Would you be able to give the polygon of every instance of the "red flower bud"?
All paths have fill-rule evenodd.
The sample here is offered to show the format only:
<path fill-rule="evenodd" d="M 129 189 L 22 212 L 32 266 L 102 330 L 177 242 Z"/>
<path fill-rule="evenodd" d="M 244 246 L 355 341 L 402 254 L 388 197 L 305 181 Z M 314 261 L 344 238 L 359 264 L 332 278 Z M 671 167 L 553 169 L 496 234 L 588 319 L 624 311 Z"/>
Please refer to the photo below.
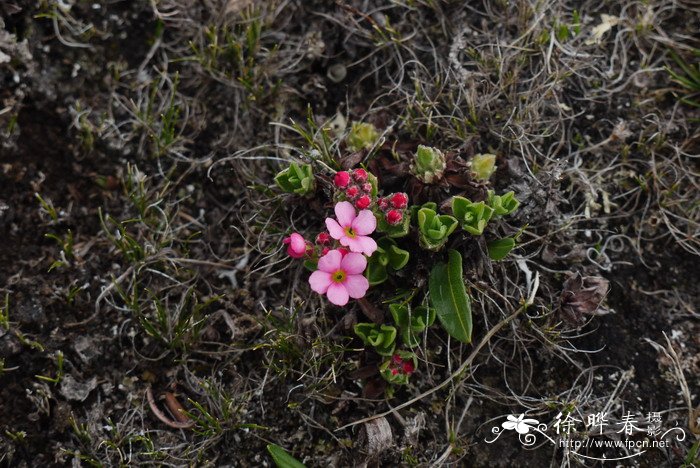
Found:
<path fill-rule="evenodd" d="M 398 364 L 402 362 L 403 361 L 399 354 L 394 354 L 392 357 L 392 362 L 396 364 Z"/>
<path fill-rule="evenodd" d="M 366 195 L 362 195 L 355 201 L 355 205 L 357 209 L 362 210 L 368 208 L 371 202 L 370 196 Z"/>
<path fill-rule="evenodd" d="M 402 209 L 406 207 L 408 202 L 408 198 L 406 194 L 404 193 L 396 193 L 391 196 L 391 203 L 393 207 L 398 209 Z"/>
<path fill-rule="evenodd" d="M 396 375 L 398 374 L 398 370 L 396 369 L 391 369 L 391 373 L 392 375 Z"/>
<path fill-rule="evenodd" d="M 363 183 L 367 181 L 368 176 L 367 172 L 363 169 L 355 169 L 352 173 L 353 179 L 358 183 Z"/>
<path fill-rule="evenodd" d="M 395 225 L 399 224 L 402 220 L 403 216 L 400 211 L 394 210 L 390 210 L 386 215 L 386 221 L 391 225 Z"/>
<path fill-rule="evenodd" d="M 340 171 L 335 174 L 334 179 L 333 181 L 335 186 L 339 188 L 346 188 L 350 181 L 350 175 L 348 172 L 344 171 Z"/>
<path fill-rule="evenodd" d="M 389 204 L 389 203 L 386 198 L 379 198 L 377 202 L 378 205 L 380 209 L 384 211 L 388 208 Z"/>
<path fill-rule="evenodd" d="M 349 252 L 349 250 L 341 247 L 337 249 L 341 254 L 342 257 L 345 257 Z"/>
<path fill-rule="evenodd" d="M 316 239 L 316 243 L 320 245 L 327 245 L 331 242 L 331 238 L 329 234 L 326 232 L 322 232 L 317 235 Z"/>
<path fill-rule="evenodd" d="M 330 250 L 330 248 L 328 247 L 323 247 L 322 252 L 321 250 L 321 255 L 319 256 L 323 256 L 327 254 Z"/>
<path fill-rule="evenodd" d="M 351 186 L 345 191 L 345 195 L 350 199 L 354 199 L 359 193 L 359 188 L 356 186 Z"/>
<path fill-rule="evenodd" d="M 407 374 L 411 374 L 415 371 L 415 367 L 412 361 L 409 360 L 405 360 L 402 365 L 402 369 L 403 373 Z"/>
<path fill-rule="evenodd" d="M 371 193 L 373 187 L 371 183 L 367 182 L 367 183 L 362 184 L 362 190 L 367 193 Z"/>

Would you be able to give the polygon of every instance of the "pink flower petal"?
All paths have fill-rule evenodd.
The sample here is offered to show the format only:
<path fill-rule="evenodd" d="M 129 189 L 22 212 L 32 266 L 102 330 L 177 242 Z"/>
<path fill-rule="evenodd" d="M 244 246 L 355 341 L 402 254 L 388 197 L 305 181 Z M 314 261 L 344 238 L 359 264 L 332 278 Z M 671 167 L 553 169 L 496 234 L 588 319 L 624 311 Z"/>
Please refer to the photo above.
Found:
<path fill-rule="evenodd" d="M 293 233 L 290 237 L 290 246 L 293 251 L 298 254 L 301 253 L 301 254 L 305 253 L 306 249 L 306 241 L 301 235 L 297 233 Z"/>
<path fill-rule="evenodd" d="M 362 253 L 363 247 L 359 237 L 351 238 L 346 236 L 339 239 L 340 244 L 349 248 L 351 252 L 355 252 Z"/>
<path fill-rule="evenodd" d="M 377 249 L 377 244 L 375 240 L 370 237 L 366 236 L 358 236 L 357 239 L 361 246 L 361 252 L 370 257 Z"/>
<path fill-rule="evenodd" d="M 327 291 L 327 295 L 330 302 L 334 304 L 339 306 L 343 306 L 347 304 L 349 300 L 349 295 L 347 290 L 343 284 L 337 283 L 332 283 L 329 287 Z"/>
<path fill-rule="evenodd" d="M 362 210 L 358 215 L 352 222 L 352 228 L 355 233 L 359 235 L 368 235 L 372 233 L 376 228 L 377 223 L 376 218 L 373 213 L 369 210 Z"/>
<path fill-rule="evenodd" d="M 329 273 L 332 273 L 340 269 L 341 262 L 342 258 L 342 254 L 337 250 L 332 250 L 318 260 L 318 270 Z"/>
<path fill-rule="evenodd" d="M 367 259 L 362 254 L 356 253 L 349 253 L 342 259 L 341 264 L 341 269 L 345 271 L 349 275 L 358 275 L 363 273 L 367 265 Z"/>
<path fill-rule="evenodd" d="M 357 299 L 364 297 L 369 286 L 369 281 L 362 275 L 358 274 L 356 275 L 348 275 L 343 283 L 350 297 Z"/>
<path fill-rule="evenodd" d="M 345 236 L 345 232 L 341 226 L 339 225 L 337 221 L 331 218 L 326 218 L 325 223 L 328 230 L 331 236 L 335 239 L 340 239 Z"/>
<path fill-rule="evenodd" d="M 347 201 L 343 201 L 336 204 L 334 209 L 336 216 L 337 220 L 341 227 L 347 227 L 352 225 L 353 221 L 357 215 L 356 211 L 354 207 L 351 203 Z"/>
<path fill-rule="evenodd" d="M 332 283 L 333 285 L 331 274 L 327 272 L 318 270 L 312 273 L 309 278 L 309 283 L 313 291 L 314 291 L 320 294 L 325 294 Z"/>

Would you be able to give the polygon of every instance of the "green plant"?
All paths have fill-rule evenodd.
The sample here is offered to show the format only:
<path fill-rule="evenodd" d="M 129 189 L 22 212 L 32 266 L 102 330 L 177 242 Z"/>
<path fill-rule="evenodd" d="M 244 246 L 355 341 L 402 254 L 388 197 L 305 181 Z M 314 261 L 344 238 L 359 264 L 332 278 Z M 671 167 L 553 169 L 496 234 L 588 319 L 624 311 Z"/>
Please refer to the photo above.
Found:
<path fill-rule="evenodd" d="M 289 167 L 279 172 L 274 179 L 276 183 L 283 191 L 300 195 L 307 195 L 315 191 L 315 182 L 311 165 L 305 164 L 299 165 L 295 163 L 291 163 Z"/>
<path fill-rule="evenodd" d="M 495 154 L 485 154 L 478 154 L 473 157 L 471 161 L 471 168 L 474 176 L 478 179 L 486 182 L 496 170 L 495 166 L 496 158 Z"/>
<path fill-rule="evenodd" d="M 449 215 L 439 215 L 435 210 L 437 206 L 433 203 L 429 203 L 417 210 L 417 218 L 420 246 L 428 250 L 436 251 L 443 247 L 447 241 L 450 234 L 455 230 L 458 225 L 457 219 Z"/>
<path fill-rule="evenodd" d="M 41 380 L 52 383 L 56 384 L 60 382 L 64 374 L 63 364 L 64 364 L 64 353 L 60 350 L 56 352 L 56 366 L 57 368 L 55 377 L 51 377 L 40 375 L 35 375 L 35 377 Z"/>
<path fill-rule="evenodd" d="M 7 330 L 11 329 L 10 328 L 9 315 L 10 308 L 9 303 L 9 293 L 5 293 L 4 303 L 2 307 L 0 307 L 0 325 Z"/>
<path fill-rule="evenodd" d="M 379 284 L 385 281 L 388 277 L 388 270 L 395 271 L 402 269 L 407 263 L 410 257 L 409 252 L 398 247 L 395 241 L 387 236 L 377 241 L 378 248 L 368 260 L 367 270 L 365 274 L 371 286 Z"/>
<path fill-rule="evenodd" d="M 502 259 L 506 257 L 515 246 L 515 239 L 510 237 L 499 239 L 492 241 L 487 244 L 488 253 L 490 258 L 497 261 Z"/>
<path fill-rule="evenodd" d="M 353 151 L 359 151 L 372 148 L 379 139 L 380 135 L 377 129 L 371 123 L 353 122 L 349 133 L 346 140 L 349 149 Z"/>
<path fill-rule="evenodd" d="M 382 376 L 387 382 L 396 385 L 403 385 L 407 384 L 410 377 L 417 367 L 418 362 L 415 354 L 409 351 L 398 351 L 390 357 L 390 358 L 383 362 L 379 369 Z"/>
<path fill-rule="evenodd" d="M 464 343 L 471 343 L 472 325 L 471 302 L 470 297 L 467 293 L 462 274 L 462 256 L 455 250 L 450 250 L 448 263 L 441 262 L 435 265 L 431 272 L 429 281 L 430 301 L 443 328 L 454 338 Z"/>
<path fill-rule="evenodd" d="M 502 195 L 497 195 L 492 191 L 488 191 L 488 204 L 493 210 L 493 214 L 499 216 L 509 215 L 517 209 L 519 205 L 519 201 L 516 199 L 513 190 Z"/>
<path fill-rule="evenodd" d="M 267 449 L 271 456 L 272 456 L 273 460 L 278 468 L 305 468 L 305 465 L 292 456 L 282 448 L 280 446 L 273 444 L 268 444 Z"/>
<path fill-rule="evenodd" d="M 395 323 L 399 327 L 403 343 L 407 346 L 412 348 L 418 345 L 420 341 L 420 334 L 433 324 L 436 316 L 435 309 L 431 307 L 419 306 L 412 310 L 408 304 L 402 303 L 389 304 L 389 308 Z"/>
<path fill-rule="evenodd" d="M 413 173 L 418 179 L 427 184 L 431 184 L 436 182 L 442 178 L 446 165 L 445 155 L 439 149 L 425 146 L 419 144 L 416 154 L 414 162 L 411 168 Z"/>
<path fill-rule="evenodd" d="M 462 229 L 473 235 L 482 235 L 485 227 L 494 213 L 494 209 L 484 203 L 483 201 L 474 203 L 464 197 L 454 196 L 452 203 L 452 207 L 453 213 L 461 225 Z"/>
<path fill-rule="evenodd" d="M 362 340 L 364 344 L 374 347 L 378 354 L 385 356 L 391 356 L 395 348 L 397 332 L 396 328 L 390 325 L 367 323 L 359 323 L 354 326 L 354 330 L 357 336 Z"/>
<path fill-rule="evenodd" d="M 700 91 L 700 63 L 691 64 L 686 61 L 673 51 L 670 51 L 670 54 L 675 63 L 681 68 L 682 72 L 676 72 L 667 66 L 665 67 L 672 79 L 689 93 L 680 99 L 681 102 L 696 107 L 700 107 L 700 101 L 694 98 Z M 696 57 L 700 57 L 700 49 L 694 49 L 693 53 Z"/>

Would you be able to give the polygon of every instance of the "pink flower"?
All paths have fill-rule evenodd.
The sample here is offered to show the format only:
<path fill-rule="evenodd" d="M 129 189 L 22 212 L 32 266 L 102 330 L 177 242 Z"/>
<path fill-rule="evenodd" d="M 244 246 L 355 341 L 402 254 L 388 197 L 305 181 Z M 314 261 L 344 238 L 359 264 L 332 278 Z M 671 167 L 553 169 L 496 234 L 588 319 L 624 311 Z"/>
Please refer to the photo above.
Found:
<path fill-rule="evenodd" d="M 344 256 L 338 249 L 330 251 L 319 259 L 317 270 L 313 272 L 309 278 L 309 284 L 314 291 L 320 294 L 326 294 L 330 302 L 339 306 L 343 306 L 347 304 L 350 298 L 358 299 L 364 296 L 369 286 L 368 280 L 362 275 L 367 265 L 367 258 L 358 253 L 349 253 Z"/>
<path fill-rule="evenodd" d="M 353 206 L 350 202 L 345 201 L 335 204 L 335 213 L 338 221 L 328 217 L 325 222 L 328 230 L 332 237 L 340 242 L 340 244 L 349 248 L 351 252 L 356 252 L 363 253 L 368 256 L 371 256 L 377 248 L 376 242 L 369 235 L 376 229 L 376 219 L 373 213 L 369 210 L 361 210 L 358 214 Z"/>
<path fill-rule="evenodd" d="M 287 249 L 287 253 L 290 257 L 295 258 L 301 258 L 305 256 L 307 251 L 307 242 L 301 235 L 297 233 L 293 233 L 288 237 L 283 240 L 284 244 L 288 245 Z"/>

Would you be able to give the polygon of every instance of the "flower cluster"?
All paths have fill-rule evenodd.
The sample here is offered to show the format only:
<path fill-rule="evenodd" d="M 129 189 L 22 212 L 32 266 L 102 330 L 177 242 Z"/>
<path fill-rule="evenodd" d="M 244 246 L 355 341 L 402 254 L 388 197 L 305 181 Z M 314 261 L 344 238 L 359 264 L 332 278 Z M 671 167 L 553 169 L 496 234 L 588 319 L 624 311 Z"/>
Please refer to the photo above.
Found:
<path fill-rule="evenodd" d="M 411 375 L 415 370 L 415 366 L 412 360 L 408 359 L 404 359 L 398 354 L 394 354 L 388 367 L 388 368 L 392 375 L 403 374 Z"/>
<path fill-rule="evenodd" d="M 350 172 L 344 171 L 337 172 L 334 177 L 334 184 L 336 188 L 342 192 L 345 198 L 351 202 L 359 210 L 364 210 L 370 207 L 372 200 L 373 187 L 369 180 L 369 174 L 363 169 L 359 168 Z"/>
<path fill-rule="evenodd" d="M 392 357 L 384 362 L 380 367 L 380 372 L 382 375 L 388 382 L 399 385 L 403 385 L 407 384 L 410 376 L 415 372 L 417 365 L 417 358 L 414 353 L 406 351 L 398 351 L 392 355 Z"/>
<path fill-rule="evenodd" d="M 408 206 L 408 197 L 406 193 L 395 193 L 389 195 L 386 197 L 378 199 L 377 204 L 378 208 L 382 211 L 385 221 L 390 225 L 395 226 L 399 224 L 403 221 L 406 210 Z"/>
<path fill-rule="evenodd" d="M 363 169 L 356 169 L 349 172 L 341 170 L 334 175 L 333 183 L 337 191 L 337 199 L 343 200 L 336 203 L 334 208 L 335 218 L 330 217 L 325 219 L 326 231 L 319 233 L 315 239 L 315 245 L 304 239 L 299 233 L 293 233 L 283 241 L 287 248 L 288 255 L 293 258 L 307 260 L 306 264 L 315 270 L 308 280 L 313 291 L 326 296 L 332 304 L 345 306 L 350 300 L 363 298 L 369 286 L 369 281 L 365 276 L 368 260 L 378 249 L 377 242 L 371 236 L 377 228 L 377 216 L 388 216 L 393 210 L 396 214 L 390 214 L 390 220 L 397 215 L 400 222 L 408 202 L 407 194 L 394 194 L 386 198 L 386 202 L 392 207 L 387 213 L 375 214 L 370 208 L 374 203 L 374 198 L 376 178 Z"/>

